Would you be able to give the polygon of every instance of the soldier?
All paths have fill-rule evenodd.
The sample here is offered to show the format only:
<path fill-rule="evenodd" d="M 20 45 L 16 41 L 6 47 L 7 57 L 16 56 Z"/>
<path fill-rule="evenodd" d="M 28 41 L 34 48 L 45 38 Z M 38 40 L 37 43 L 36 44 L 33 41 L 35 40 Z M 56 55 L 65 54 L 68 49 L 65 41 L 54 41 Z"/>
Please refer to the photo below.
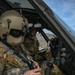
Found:
<path fill-rule="evenodd" d="M 51 60 L 50 59 L 52 56 L 50 52 L 50 50 L 46 50 L 46 52 L 44 56 L 44 57 L 43 57 L 36 53 L 40 52 L 39 51 L 39 44 L 38 40 L 36 36 L 36 29 L 34 28 L 29 28 L 29 31 L 26 35 L 24 40 L 24 44 L 27 49 L 30 53 L 30 54 L 34 59 L 35 61 L 39 61 L 44 59 L 45 56 L 46 61 L 47 60 Z"/>
<path fill-rule="evenodd" d="M 27 58 L 23 57 L 25 58 L 24 62 L 22 57 L 22 60 L 21 58 L 23 55 L 22 56 L 20 51 L 23 49 L 20 47 L 19 47 L 22 43 L 23 42 L 24 34 L 27 29 L 27 19 L 22 17 L 17 11 L 13 10 L 9 10 L 5 12 L 1 15 L 0 20 L 0 75 L 40 75 L 40 70 L 42 69 L 40 69 L 38 64 L 35 62 L 34 61 L 34 66 L 36 66 L 36 69 L 30 70 L 31 64 L 30 65 L 31 61 L 26 57 Z"/>
<path fill-rule="evenodd" d="M 38 61 L 38 62 L 42 60 L 41 66 L 43 74 L 44 75 L 45 75 L 45 74 L 47 67 L 48 66 L 42 66 L 43 63 L 44 65 L 43 58 L 47 61 L 48 61 L 52 60 L 50 59 L 53 58 L 50 50 L 48 49 L 46 50 L 43 56 L 38 55 L 37 53 L 39 50 L 39 43 L 36 36 L 36 29 L 34 28 L 30 28 L 28 33 L 26 35 L 24 40 L 24 44 L 27 49 L 30 53 L 30 54 L 33 58 L 34 60 Z M 49 70 L 52 70 L 48 72 L 50 72 L 50 75 L 64 75 L 60 69 L 54 64 L 52 65 L 54 66 L 50 66 L 53 67 Z M 48 73 L 46 74 L 48 75 Z"/>

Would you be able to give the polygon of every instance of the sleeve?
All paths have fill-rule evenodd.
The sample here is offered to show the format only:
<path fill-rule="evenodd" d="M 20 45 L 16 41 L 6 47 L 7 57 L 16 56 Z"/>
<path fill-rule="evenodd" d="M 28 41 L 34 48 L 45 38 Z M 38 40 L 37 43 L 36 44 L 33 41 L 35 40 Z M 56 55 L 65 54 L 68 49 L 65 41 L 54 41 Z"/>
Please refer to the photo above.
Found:
<path fill-rule="evenodd" d="M 57 65 L 53 64 L 53 67 L 51 71 L 51 75 L 65 75 L 58 67 Z"/>
<path fill-rule="evenodd" d="M 24 45 L 27 49 L 28 51 L 32 53 L 35 49 L 34 46 L 35 48 L 34 43 L 34 42 L 27 38 L 24 40 Z"/>
<path fill-rule="evenodd" d="M 24 45 L 31 54 L 32 55 L 36 54 L 38 52 L 39 48 L 34 40 L 32 40 L 28 38 L 26 38 L 24 42 Z"/>
<path fill-rule="evenodd" d="M 22 68 L 24 65 L 22 61 L 19 60 L 21 59 L 17 59 L 19 58 L 12 56 L 14 55 L 8 54 L 7 53 L 6 60 L 7 64 L 6 62 L 6 67 L 9 67 L 10 66 Z"/>
<path fill-rule="evenodd" d="M 5 65 L 6 59 L 5 61 L 6 53 L 6 49 L 5 51 L 4 47 L 0 46 L 0 75 L 2 75 Z"/>
<path fill-rule="evenodd" d="M 45 58 L 48 60 L 51 60 L 52 57 L 53 59 L 52 54 L 50 49 L 47 49 L 45 54 Z"/>

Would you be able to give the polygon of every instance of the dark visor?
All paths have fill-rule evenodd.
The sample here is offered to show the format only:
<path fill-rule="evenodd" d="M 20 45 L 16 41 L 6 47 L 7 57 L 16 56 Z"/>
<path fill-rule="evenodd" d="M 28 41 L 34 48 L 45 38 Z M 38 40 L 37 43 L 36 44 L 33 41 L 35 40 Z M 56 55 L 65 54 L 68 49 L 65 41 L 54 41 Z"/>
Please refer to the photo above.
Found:
<path fill-rule="evenodd" d="M 21 30 L 11 29 L 9 33 L 11 35 L 14 37 L 18 37 L 22 35 L 24 35 L 24 34 Z"/>

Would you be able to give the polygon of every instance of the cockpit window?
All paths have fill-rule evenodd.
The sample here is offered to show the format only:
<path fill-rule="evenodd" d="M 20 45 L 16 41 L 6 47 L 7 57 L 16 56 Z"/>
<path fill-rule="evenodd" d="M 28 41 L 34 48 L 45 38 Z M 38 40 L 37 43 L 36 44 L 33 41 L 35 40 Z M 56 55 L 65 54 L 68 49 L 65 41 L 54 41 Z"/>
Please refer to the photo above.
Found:
<path fill-rule="evenodd" d="M 75 10 L 74 6 L 73 6 L 75 2 L 74 0 L 71 0 L 71 1 L 70 0 L 67 0 L 67 1 L 59 1 L 59 0 L 56 1 L 56 0 L 43 0 L 54 11 L 54 16 L 56 18 L 56 20 L 58 20 L 61 24 L 60 24 L 62 27 L 65 28 L 65 30 L 67 30 L 69 34 L 70 33 L 72 36 L 75 37 L 75 18 L 74 18 L 74 10 Z M 71 11 L 71 10 L 73 10 Z M 57 15 L 59 15 L 57 16 Z M 60 16 L 58 17 L 58 16 Z M 59 18 L 59 17 L 61 17 Z M 62 18 L 60 19 L 60 18 Z M 70 3 L 70 4 L 69 3 Z M 69 4 L 69 5 L 68 5 Z M 57 14 L 57 15 L 56 14 Z M 62 19 L 62 20 L 61 20 Z M 65 22 L 65 23 L 64 23 Z"/>
<path fill-rule="evenodd" d="M 60 21 L 58 22 L 60 22 L 62 26 L 64 26 L 67 31 L 72 35 L 75 37 L 75 31 L 68 25 L 62 20 L 54 13 L 55 18 L 58 20 Z"/>
<path fill-rule="evenodd" d="M 6 0 L 11 7 L 14 8 L 25 8 L 34 9 L 34 7 L 27 1 L 29 0 Z"/>
<path fill-rule="evenodd" d="M 41 33 L 37 32 L 36 36 L 38 40 L 39 44 L 39 50 L 41 50 L 47 48 L 47 43 L 45 39 L 44 38 Z"/>
<path fill-rule="evenodd" d="M 49 39 L 56 37 L 56 35 L 52 32 L 46 29 L 43 29 L 44 32 Z"/>

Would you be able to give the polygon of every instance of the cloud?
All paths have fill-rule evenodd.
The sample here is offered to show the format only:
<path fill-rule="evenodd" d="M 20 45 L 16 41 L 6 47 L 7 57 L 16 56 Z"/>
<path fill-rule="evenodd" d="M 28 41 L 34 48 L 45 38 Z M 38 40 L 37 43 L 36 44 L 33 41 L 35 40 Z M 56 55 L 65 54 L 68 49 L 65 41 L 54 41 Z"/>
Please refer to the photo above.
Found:
<path fill-rule="evenodd" d="M 62 16 L 64 20 L 65 20 L 67 24 L 75 30 L 75 1 L 73 0 L 66 0 L 68 1 L 64 2 L 63 6 L 63 10 L 62 11 L 64 14 L 64 16 Z M 68 17 L 65 16 L 68 15 Z M 70 13 L 69 15 L 67 14 Z M 66 14 L 66 12 L 67 12 L 67 13 Z"/>
<path fill-rule="evenodd" d="M 53 10 L 61 19 L 65 21 L 65 23 L 69 25 L 71 28 L 75 30 L 75 0 L 50 0 L 50 3 L 49 0 L 45 0 L 46 2 Z"/>

